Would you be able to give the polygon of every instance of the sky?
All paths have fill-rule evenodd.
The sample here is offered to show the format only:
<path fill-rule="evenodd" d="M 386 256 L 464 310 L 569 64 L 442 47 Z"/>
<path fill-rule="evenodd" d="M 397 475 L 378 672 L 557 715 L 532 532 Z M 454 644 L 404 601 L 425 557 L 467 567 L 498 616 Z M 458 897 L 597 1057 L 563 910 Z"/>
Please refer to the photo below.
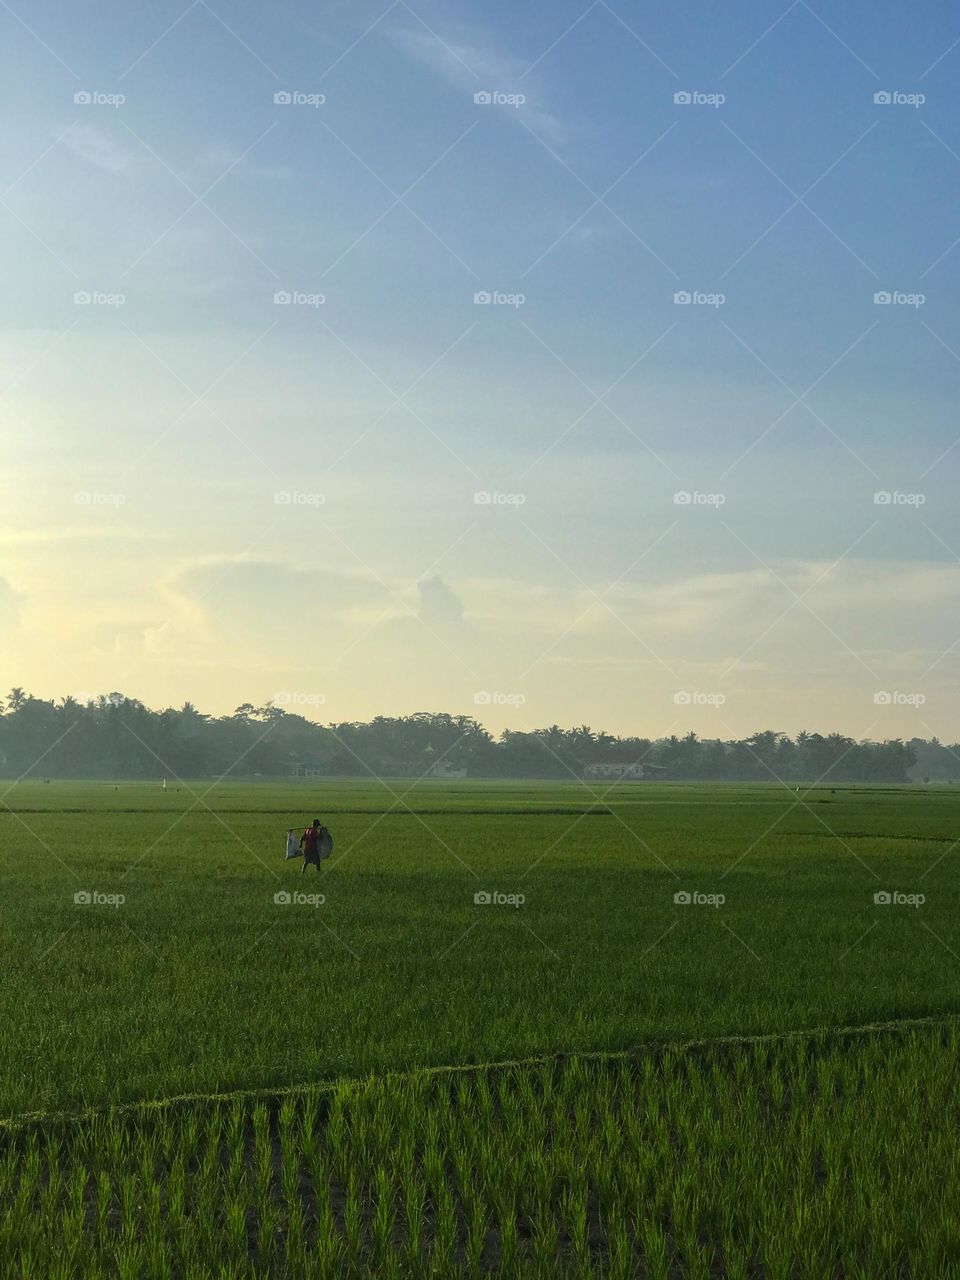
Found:
<path fill-rule="evenodd" d="M 743 736 L 760 729 L 840 731 L 857 738 L 959 736 L 960 607 L 958 226 L 960 17 L 947 3 L 734 4 L 393 0 L 305 3 L 2 0 L 0 4 L 0 227 L 0 428 L 3 444 L 0 603 L 5 680 L 46 698 L 120 691 L 157 707 L 193 702 L 212 714 L 270 701 L 323 722 L 441 710 L 477 716 L 494 731 L 586 723 L 617 734 Z"/>

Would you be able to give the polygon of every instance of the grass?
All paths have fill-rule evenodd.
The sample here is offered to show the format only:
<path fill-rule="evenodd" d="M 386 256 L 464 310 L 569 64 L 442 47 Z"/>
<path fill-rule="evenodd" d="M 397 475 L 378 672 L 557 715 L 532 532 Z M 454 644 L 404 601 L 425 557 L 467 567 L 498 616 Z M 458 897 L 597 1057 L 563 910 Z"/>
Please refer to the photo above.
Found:
<path fill-rule="evenodd" d="M 0 1276 L 91 1277 L 287 1277 L 407 1276 L 653 1277 L 934 1276 L 955 1274 L 960 1261 L 955 1205 L 960 1186 L 957 1023 L 939 1026 L 647 1052 L 616 1059 L 575 1057 L 559 1062 L 344 1082 L 281 1100 L 191 1103 L 8 1130 L 0 1141 Z"/>
<path fill-rule="evenodd" d="M 196 801 L 206 784 L 162 792 L 158 786 L 22 783 L 7 794 L 0 821 L 4 893 L 0 921 L 5 977 L 0 992 L 0 1116 L 203 1091 L 273 1086 L 425 1065 L 484 1061 L 561 1050 L 623 1049 L 656 1038 L 749 1033 L 927 1015 L 955 1009 L 960 897 L 956 876 L 960 807 L 953 791 L 822 789 L 806 795 L 771 787 L 714 787 L 443 784 L 419 785 L 393 808 L 408 783 L 387 784 L 229 784 Z M 282 860 L 284 830 L 315 815 L 329 821 L 338 845 L 321 875 Z M 874 906 L 878 889 L 925 894 L 922 908 Z M 674 905 L 678 889 L 726 896 L 721 908 Z M 524 895 L 522 907 L 473 904 L 477 890 Z M 282 889 L 324 894 L 323 906 L 274 904 Z M 74 904 L 78 890 L 125 895 L 120 907 Z"/>
<path fill-rule="evenodd" d="M 0 813 L 4 897 L 0 909 L 0 1277 L 182 1278 L 423 1276 L 888 1277 L 960 1274 L 957 1060 L 960 921 L 956 868 L 960 805 L 952 789 L 725 786 L 394 783 L 179 785 L 25 783 L 6 788 Z M 282 860 L 284 830 L 316 816 L 330 824 L 337 848 L 320 875 Z M 921 905 L 875 904 L 875 892 L 923 895 Z M 676 892 L 724 898 L 718 905 L 674 902 Z M 524 901 L 475 904 L 480 890 Z M 77 904 L 77 892 L 124 899 Z M 274 901 L 299 892 L 323 903 Z"/>

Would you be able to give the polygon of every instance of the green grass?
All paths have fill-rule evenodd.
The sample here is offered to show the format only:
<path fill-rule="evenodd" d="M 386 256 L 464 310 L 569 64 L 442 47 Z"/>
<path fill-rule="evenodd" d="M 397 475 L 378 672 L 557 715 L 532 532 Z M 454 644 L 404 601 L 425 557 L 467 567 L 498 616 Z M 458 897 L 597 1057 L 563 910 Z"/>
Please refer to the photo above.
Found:
<path fill-rule="evenodd" d="M 137 1280 L 141 1277 L 437 1277 L 702 1277 L 951 1276 L 960 1268 L 960 1239 L 955 1210 L 960 1185 L 957 1023 L 949 1019 L 939 1026 L 711 1046 L 463 1072 L 417 1073 L 306 1090 L 294 1097 L 145 1108 L 66 1123 L 21 1126 L 0 1135 L 0 1278 Z"/>
<path fill-rule="evenodd" d="M 25 783 L 0 789 L 0 955 L 0 1279 L 251 1280 L 255 1277 L 706 1277 L 921 1277 L 960 1274 L 958 1028 L 960 798 L 950 788 L 817 788 L 507 783 L 370 782 L 143 785 Z M 284 830 L 323 818 L 336 835 L 335 855 L 320 874 L 283 861 Z M 875 905 L 877 890 L 925 896 L 922 905 Z M 521 905 L 474 904 L 477 890 L 524 896 Z M 675 903 L 677 891 L 724 896 L 720 906 Z M 75 903 L 78 890 L 124 897 L 117 905 Z M 321 905 L 274 902 L 277 892 L 324 895 Z"/>
<path fill-rule="evenodd" d="M 957 1008 L 960 902 L 956 873 L 960 799 L 950 789 L 838 788 L 799 794 L 777 787 L 459 783 L 411 785 L 401 780 L 381 783 L 191 784 L 162 792 L 158 785 L 23 783 L 8 789 L 0 819 L 4 895 L 0 911 L 0 1116 L 201 1092 L 319 1081 L 424 1065 L 477 1062 L 563 1050 L 623 1049 L 655 1039 L 762 1032 L 936 1014 Z M 329 822 L 338 843 L 321 876 L 282 859 L 284 829 L 317 816 Z M 674 905 L 677 889 L 725 894 L 720 908 Z M 873 905 L 879 889 L 926 895 L 921 908 Z M 473 904 L 477 889 L 525 895 L 522 907 Z M 126 895 L 119 908 L 73 903 L 78 889 Z M 273 903 L 282 888 L 326 895 L 320 907 Z"/>

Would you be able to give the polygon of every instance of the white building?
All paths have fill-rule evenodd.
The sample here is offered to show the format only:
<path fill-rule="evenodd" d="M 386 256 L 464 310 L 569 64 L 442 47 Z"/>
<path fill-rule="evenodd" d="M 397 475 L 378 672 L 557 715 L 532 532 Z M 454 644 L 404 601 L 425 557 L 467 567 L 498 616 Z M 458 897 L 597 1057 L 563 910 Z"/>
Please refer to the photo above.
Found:
<path fill-rule="evenodd" d="M 603 763 L 587 764 L 584 768 L 584 778 L 593 779 L 628 780 L 640 780 L 652 778 L 661 775 L 665 772 L 665 767 L 637 762 L 630 763 Z"/>
<path fill-rule="evenodd" d="M 448 780 L 457 780 L 466 778 L 467 774 L 466 768 L 455 768 L 446 761 L 442 760 L 432 766 L 428 772 L 428 776 Z"/>

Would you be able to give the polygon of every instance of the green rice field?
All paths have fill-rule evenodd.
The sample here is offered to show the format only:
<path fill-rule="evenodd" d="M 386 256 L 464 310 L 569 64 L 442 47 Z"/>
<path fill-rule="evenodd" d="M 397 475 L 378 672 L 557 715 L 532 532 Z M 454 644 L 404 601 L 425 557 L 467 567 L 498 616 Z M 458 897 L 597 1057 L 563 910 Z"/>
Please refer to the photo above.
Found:
<path fill-rule="evenodd" d="M 184 1277 L 413 1276 L 934 1276 L 960 1274 L 957 1021 L 960 1005 L 960 798 L 948 787 L 789 789 L 779 786 L 298 780 L 294 783 L 0 784 L 0 952 L 0 1276 Z M 334 832 L 335 852 L 320 872 L 283 859 L 285 829 L 317 816 Z"/>

